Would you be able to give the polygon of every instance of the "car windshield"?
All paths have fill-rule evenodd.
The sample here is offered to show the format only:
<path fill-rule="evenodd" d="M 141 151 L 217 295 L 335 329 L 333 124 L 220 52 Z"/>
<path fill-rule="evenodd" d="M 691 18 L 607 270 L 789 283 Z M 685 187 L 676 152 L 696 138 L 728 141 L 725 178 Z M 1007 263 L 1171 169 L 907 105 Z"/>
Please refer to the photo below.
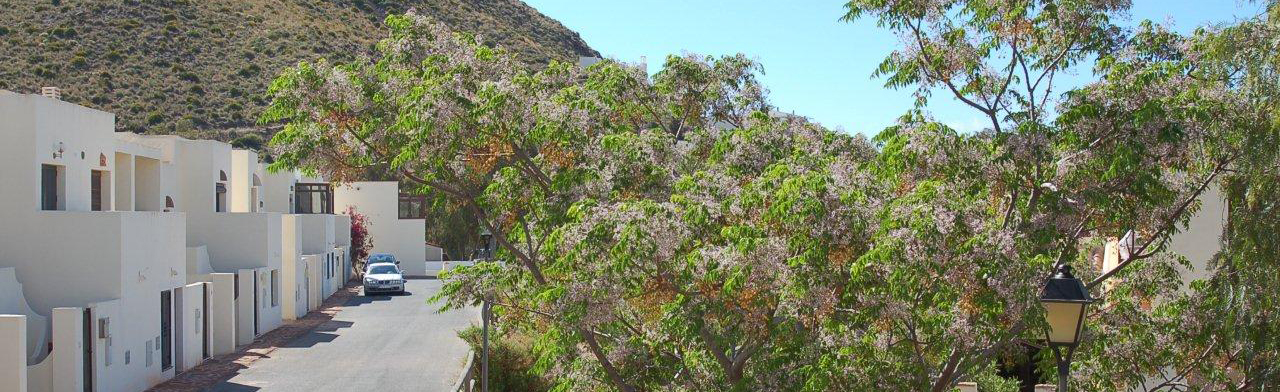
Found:
<path fill-rule="evenodd" d="M 394 274 L 398 273 L 397 267 L 390 265 L 376 265 L 371 267 L 369 274 Z"/>
<path fill-rule="evenodd" d="M 394 256 L 387 254 L 377 254 L 369 257 L 369 263 L 389 262 L 393 263 L 395 259 L 394 260 Z"/>

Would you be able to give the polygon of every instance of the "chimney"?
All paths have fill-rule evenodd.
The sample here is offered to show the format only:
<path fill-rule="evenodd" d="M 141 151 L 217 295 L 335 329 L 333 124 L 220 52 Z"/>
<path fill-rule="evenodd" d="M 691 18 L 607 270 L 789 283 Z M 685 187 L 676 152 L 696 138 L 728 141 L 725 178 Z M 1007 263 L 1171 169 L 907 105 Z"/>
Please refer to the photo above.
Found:
<path fill-rule="evenodd" d="M 41 95 L 50 98 L 60 100 L 61 96 L 60 89 L 57 87 L 42 87 L 41 91 Z"/>

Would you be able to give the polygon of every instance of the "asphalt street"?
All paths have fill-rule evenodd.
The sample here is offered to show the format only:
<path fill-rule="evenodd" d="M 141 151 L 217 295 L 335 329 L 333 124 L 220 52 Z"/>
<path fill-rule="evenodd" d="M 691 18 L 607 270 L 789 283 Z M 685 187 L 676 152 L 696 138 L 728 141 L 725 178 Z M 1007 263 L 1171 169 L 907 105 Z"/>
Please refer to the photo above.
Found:
<path fill-rule="evenodd" d="M 469 326 L 479 324 L 479 309 L 467 309 L 438 313 L 439 306 L 426 301 L 441 289 L 441 280 L 415 279 L 408 281 L 405 295 L 352 296 L 334 319 L 303 335 L 250 365 L 233 378 L 214 387 L 212 391 L 318 392 L 323 391 L 447 391 L 463 371 L 468 347 L 455 333 Z"/>

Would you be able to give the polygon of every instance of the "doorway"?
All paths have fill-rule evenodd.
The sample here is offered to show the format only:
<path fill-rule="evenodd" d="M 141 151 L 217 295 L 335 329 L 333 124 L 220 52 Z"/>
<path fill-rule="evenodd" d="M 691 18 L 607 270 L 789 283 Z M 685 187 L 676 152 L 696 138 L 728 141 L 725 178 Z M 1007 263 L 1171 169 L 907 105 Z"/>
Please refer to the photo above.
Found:
<path fill-rule="evenodd" d="M 93 314 L 91 308 L 86 308 L 83 312 L 82 324 L 83 376 L 83 380 L 84 392 L 93 392 L 94 388 L 94 365 L 94 347 L 95 343 L 93 331 Z"/>
<path fill-rule="evenodd" d="M 162 371 L 170 369 L 173 364 L 172 341 L 172 290 L 165 290 L 161 292 L 161 302 L 160 306 L 161 320 L 161 359 Z"/>
<path fill-rule="evenodd" d="M 210 356 L 209 348 L 210 344 L 209 322 L 210 286 L 209 282 L 202 284 L 203 296 L 202 318 L 201 322 L 202 344 L 202 358 L 209 358 Z"/>

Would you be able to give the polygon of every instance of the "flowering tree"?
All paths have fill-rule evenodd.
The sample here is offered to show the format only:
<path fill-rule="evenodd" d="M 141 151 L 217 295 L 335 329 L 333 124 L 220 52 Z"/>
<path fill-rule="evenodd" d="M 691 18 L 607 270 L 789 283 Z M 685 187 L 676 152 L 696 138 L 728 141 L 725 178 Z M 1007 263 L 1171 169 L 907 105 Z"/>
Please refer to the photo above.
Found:
<path fill-rule="evenodd" d="M 893 87 L 915 86 L 922 107 L 935 91 L 944 91 L 990 119 L 989 127 L 972 135 L 957 136 L 919 117 L 881 135 L 886 158 L 905 153 L 888 177 L 906 196 L 922 191 L 948 206 L 966 207 L 910 220 L 890 239 L 876 239 L 877 246 L 905 243 L 907 253 L 893 253 L 890 259 L 945 261 L 947 284 L 965 288 L 939 303 L 902 302 L 890 307 L 923 312 L 915 317 L 889 317 L 908 337 L 902 345 L 919 354 L 934 391 L 947 388 L 955 376 L 977 371 L 991 363 L 991 356 L 1044 337 L 1032 293 L 1051 264 L 1070 264 L 1085 272 L 1090 290 L 1104 301 L 1090 313 L 1083 367 L 1076 381 L 1093 389 L 1233 389 L 1276 382 L 1274 367 L 1256 365 L 1259 353 L 1277 346 L 1274 340 L 1256 340 L 1278 325 L 1254 306 L 1276 298 L 1274 289 L 1252 286 L 1248 281 L 1276 259 L 1256 247 L 1276 238 L 1253 230 L 1253 241 L 1234 242 L 1237 228 L 1257 229 L 1268 224 L 1249 217 L 1246 225 L 1233 225 L 1225 251 L 1211 266 L 1212 278 L 1185 288 L 1179 275 L 1188 265 L 1184 256 L 1167 251 L 1171 236 L 1184 228 L 1206 191 L 1232 178 L 1259 197 L 1275 180 L 1275 147 L 1276 140 L 1274 54 L 1274 21 L 1254 20 L 1230 28 L 1201 30 L 1195 37 L 1179 37 L 1149 23 L 1130 33 L 1109 23 L 1128 8 L 1128 1 L 1095 0 L 1064 2 L 907 1 L 849 1 L 847 19 L 871 17 L 903 37 L 903 47 L 889 56 L 877 71 Z M 1095 55 L 1099 81 L 1060 96 L 1052 94 L 1054 76 Z M 1098 239 L 1121 237 L 1134 234 L 1132 247 L 1116 267 L 1103 271 L 1088 256 Z M 978 254 L 973 267 L 964 266 L 972 244 L 998 254 Z M 864 356 L 849 356 L 852 369 L 866 368 Z M 922 200 L 907 200 L 905 205 L 919 211 Z M 919 331 L 936 320 L 943 329 Z M 1250 292 L 1246 299 L 1230 294 L 1232 289 Z M 890 337 L 879 342 L 888 348 L 897 343 Z M 1215 319 L 1222 314 L 1240 315 L 1238 319 Z"/>
<path fill-rule="evenodd" d="M 361 261 L 365 260 L 368 256 L 369 252 L 372 248 L 373 242 L 368 232 L 368 227 L 367 216 L 361 213 L 357 212 L 355 206 L 349 206 L 345 212 L 351 219 L 350 233 L 351 243 L 351 256 L 354 260 Z"/>
<path fill-rule="evenodd" d="M 1098 285 L 1114 276 L 1113 292 L 1149 297 L 1176 295 L 1177 256 L 1163 251 L 1169 237 L 1196 207 L 1196 197 L 1242 159 L 1244 125 L 1263 109 L 1244 111 L 1220 83 L 1193 84 L 1194 78 L 1141 76 L 1161 67 L 1133 62 L 1147 57 L 1106 57 L 1107 80 L 1068 95 L 1051 116 L 1046 78 L 1075 62 L 1129 44 L 1105 20 L 1124 3 L 1035 4 L 854 1 L 849 16 L 878 15 L 884 25 L 906 32 L 916 47 L 893 54 L 881 69 L 894 86 L 920 85 L 920 102 L 937 87 L 954 93 L 993 120 L 990 130 L 961 134 L 914 110 L 872 140 L 829 131 L 804 119 L 774 114 L 756 77 L 760 66 L 742 57 L 670 56 L 656 75 L 609 60 L 585 69 L 557 62 L 535 72 L 516 65 L 507 53 L 413 13 L 387 18 L 390 37 L 379 44 L 377 56 L 346 64 L 304 63 L 285 71 L 271 86 L 272 104 L 262 121 L 286 123 L 272 141 L 279 167 L 313 169 L 336 181 L 355 180 L 366 167 L 384 164 L 426 194 L 461 205 L 496 237 L 501 262 L 480 263 L 452 274 L 442 297 L 452 307 L 490 299 L 506 325 L 537 335 L 538 367 L 572 390 L 948 390 L 961 380 L 991 376 L 997 356 L 1045 334 L 1037 292 L 1052 264 L 1074 264 Z M 1168 332 L 1145 327 L 1153 314 L 1125 295 L 1106 296 L 1114 304 L 1089 318 L 1108 345 L 1085 358 L 1122 358 L 1143 339 Z M 1091 240 L 1133 230 L 1140 238 L 1132 256 L 1107 274 L 1090 269 Z M 1008 68 L 984 66 L 1000 50 L 1013 56 Z M 1207 94 L 1180 98 L 1175 91 L 1195 87 Z"/>

